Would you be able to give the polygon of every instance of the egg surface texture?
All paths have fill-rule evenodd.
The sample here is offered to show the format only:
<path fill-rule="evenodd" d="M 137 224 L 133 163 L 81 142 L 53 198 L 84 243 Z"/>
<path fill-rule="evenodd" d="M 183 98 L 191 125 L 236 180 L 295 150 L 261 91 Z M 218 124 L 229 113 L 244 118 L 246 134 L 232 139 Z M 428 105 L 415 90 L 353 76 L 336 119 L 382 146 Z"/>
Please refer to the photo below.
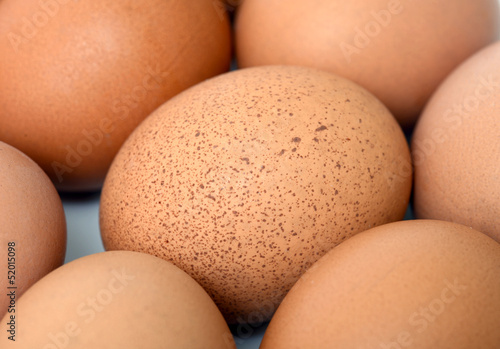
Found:
<path fill-rule="evenodd" d="M 91 348 L 108 349 L 122 348 L 129 349 L 235 349 L 235 344 L 229 329 L 217 307 L 203 289 L 185 273 L 170 263 L 150 255 L 125 251 L 115 251 L 90 255 L 69 263 L 51 273 L 37 283 L 18 301 L 19 307 L 18 317 L 22 324 L 15 342 L 9 341 L 4 335 L 0 340 L 1 347 L 22 349 L 47 348 L 87 349 Z M 9 322 L 6 316 L 1 323 Z"/>
<path fill-rule="evenodd" d="M 189 90 L 163 106 L 145 121 L 129 139 L 121 150 L 106 179 L 101 201 L 101 230 L 105 247 L 110 250 L 132 250 L 150 253 L 173 262 L 192 276 L 209 292 L 229 321 L 246 321 L 249 314 L 256 311 L 264 320 L 307 267 L 344 239 L 370 227 L 403 218 L 411 188 L 411 176 L 398 175 L 410 160 L 408 146 L 396 121 L 382 104 L 364 89 L 342 78 L 315 69 L 296 67 L 260 67 L 237 71 L 212 79 Z"/>
<path fill-rule="evenodd" d="M 16 147 L 34 159 L 46 172 L 60 190 L 71 191 L 90 191 L 100 189 L 111 161 L 126 138 L 139 123 L 155 109 L 174 95 L 199 82 L 228 70 L 230 59 L 230 27 L 226 15 L 217 10 L 217 0 L 182 1 L 178 0 L 148 0 L 144 1 L 122 0 L 88 0 L 84 1 L 54 0 L 2 0 L 0 6 L 0 139 Z"/>
<path fill-rule="evenodd" d="M 358 235 L 341 244 L 317 262 L 296 284 L 284 300 L 271 322 L 262 342 L 261 349 L 331 348 L 388 349 L 396 348 L 441 349 L 468 349 L 472 348 L 495 349 L 500 348 L 500 333 L 498 329 L 500 316 L 500 245 L 490 238 L 468 227 L 449 222 L 424 220 L 397 222 L 374 228 Z"/>
<path fill-rule="evenodd" d="M 445 77 L 460 63 L 478 50 L 497 39 L 500 33 L 498 0 L 454 0 L 452 9 L 447 1 L 425 0 L 419 1 L 397 0 L 357 0 L 347 1 L 335 0 L 291 1 L 271 0 L 246 0 L 240 2 L 236 25 L 236 45 L 238 62 L 241 67 L 275 64 L 305 65 L 326 70 L 353 80 L 373 93 L 389 108 L 404 127 L 411 127 L 434 90 Z"/>
<path fill-rule="evenodd" d="M 470 226 L 492 237 L 500 243 L 500 42 L 483 50 L 459 67 L 440 87 L 426 108 L 415 130 L 412 141 L 412 151 L 415 164 L 415 181 L 414 206 L 417 217 L 451 221 Z"/>
<path fill-rule="evenodd" d="M 0 317 L 9 309 L 12 315 L 16 310 L 16 299 L 22 295 L 31 285 L 56 268 L 63 264 L 66 250 L 66 221 L 61 201 L 57 192 L 49 178 L 37 164 L 20 151 L 0 141 L 0 249 L 1 269 L 0 287 L 2 291 L 0 298 Z"/>

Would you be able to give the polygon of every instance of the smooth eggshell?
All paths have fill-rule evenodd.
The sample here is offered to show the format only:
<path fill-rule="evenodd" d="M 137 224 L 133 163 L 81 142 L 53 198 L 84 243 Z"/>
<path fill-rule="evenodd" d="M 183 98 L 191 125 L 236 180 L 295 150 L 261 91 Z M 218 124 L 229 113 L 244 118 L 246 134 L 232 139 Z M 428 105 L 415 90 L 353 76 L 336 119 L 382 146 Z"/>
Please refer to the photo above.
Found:
<path fill-rule="evenodd" d="M 450 222 L 424 220 L 398 222 L 374 228 L 358 235 L 341 244 L 317 262 L 296 284 L 286 297 L 273 318 L 263 339 L 261 349 L 338 348 L 377 349 L 413 348 L 426 349 L 468 349 L 472 348 L 495 349 L 500 348 L 500 333 L 497 328 L 500 321 L 500 245 L 490 238 L 470 228 Z"/>
<path fill-rule="evenodd" d="M 139 2 L 132 0 L 88 0 L 84 1 L 56 0 L 2 0 L 0 6 L 0 139 L 18 148 L 34 159 L 46 172 L 60 190 L 71 191 L 99 190 L 113 158 L 126 138 L 139 123 L 155 109 L 174 95 L 199 82 L 228 70 L 231 56 L 229 22 L 226 14 L 217 7 L 218 0 L 179 1 L 175 0 L 148 0 Z"/>
<path fill-rule="evenodd" d="M 500 42 L 481 51 L 458 68 L 440 87 L 426 108 L 415 130 L 412 141 L 412 150 L 415 166 L 414 206 L 417 217 L 451 221 L 470 226 L 492 237 L 500 243 Z"/>
<path fill-rule="evenodd" d="M 478 50 L 498 39 L 500 26 L 498 0 L 455 0 L 451 9 L 449 2 L 432 0 L 408 1 L 404 0 L 315 0 L 311 1 L 295 0 L 243 0 L 238 11 L 235 33 L 236 50 L 239 66 L 244 67 L 274 64 L 304 65 L 326 70 L 353 80 L 373 93 L 389 108 L 404 127 L 412 126 L 432 93 L 443 79 L 459 64 Z"/>
<path fill-rule="evenodd" d="M 1 348 L 31 349 L 36 348 L 48 349 L 59 348 L 84 349 L 94 348 L 105 349 L 159 349 L 213 349 L 236 348 L 228 327 L 216 306 L 203 289 L 185 273 L 170 263 L 149 255 L 133 252 L 120 251 L 103 253 L 87 256 L 67 264 L 48 275 L 31 288 L 18 302 L 18 331 L 15 343 L 7 340 L 7 334 L 0 337 Z M 9 321 L 6 316 L 0 323 L 4 324 Z"/>
<path fill-rule="evenodd" d="M 171 261 L 192 276 L 207 290 L 230 322 L 258 321 L 268 319 L 289 289 L 308 267 L 338 243 L 363 230 L 403 218 L 411 189 L 411 171 L 409 149 L 402 132 L 394 118 L 378 100 L 356 84 L 326 72 L 307 68 L 274 66 L 240 70 L 215 78 L 188 90 L 167 103 L 145 120 L 126 142 L 112 165 L 103 189 L 101 203 L 101 233 L 107 250 L 132 250 L 146 252 Z"/>
<path fill-rule="evenodd" d="M 66 222 L 62 204 L 58 194 L 51 181 L 39 166 L 24 154 L 7 144 L 0 142 L 0 271 L 0 287 L 1 291 L 0 302 L 0 316 L 4 315 L 10 303 L 10 298 L 6 296 L 9 291 L 7 287 L 17 287 L 16 292 L 17 297 L 21 296 L 29 287 L 48 273 L 63 264 L 66 248 Z M 15 242 L 15 255 L 8 256 L 8 242 Z M 9 268 L 8 257 L 15 258 L 10 262 L 15 262 L 15 269 L 10 269 L 14 273 L 8 273 Z M 15 276 L 14 285 L 9 284 L 8 276 Z"/>

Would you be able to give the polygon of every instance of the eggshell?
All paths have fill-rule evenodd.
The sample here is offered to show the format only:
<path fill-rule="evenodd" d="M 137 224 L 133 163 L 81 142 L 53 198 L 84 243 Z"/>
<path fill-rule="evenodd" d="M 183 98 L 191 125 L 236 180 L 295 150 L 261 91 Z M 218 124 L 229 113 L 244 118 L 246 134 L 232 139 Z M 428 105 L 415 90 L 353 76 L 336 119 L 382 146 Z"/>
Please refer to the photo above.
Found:
<path fill-rule="evenodd" d="M 500 41 L 483 50 L 459 67 L 442 85 L 427 106 L 416 128 L 412 142 L 412 149 L 415 165 L 415 181 L 414 206 L 417 217 L 447 220 L 470 226 L 492 237 L 500 243 Z"/>
<path fill-rule="evenodd" d="M 330 71 L 355 81 L 373 93 L 389 108 L 404 127 L 412 126 L 425 104 L 439 84 L 454 68 L 476 51 L 498 39 L 500 30 L 498 0 L 454 0 L 452 9 L 447 1 L 424 0 L 418 1 L 396 0 L 315 0 L 311 1 L 295 0 L 240 0 L 235 32 L 238 63 L 241 67 L 275 64 L 305 65 Z"/>
<path fill-rule="evenodd" d="M 203 289 L 185 273 L 170 263 L 149 255 L 134 252 L 121 251 L 101 253 L 84 257 L 65 265 L 48 275 L 30 289 L 19 301 L 18 321 L 19 325 L 15 343 L 8 340 L 4 334 L 0 339 L 1 348 L 31 349 L 36 347 L 46 349 L 61 348 L 82 349 L 95 348 L 106 349 L 127 348 L 156 349 L 212 349 L 235 348 L 234 341 L 228 327 L 216 306 Z M 1 324 L 7 323 L 9 319 L 5 317 Z"/>
<path fill-rule="evenodd" d="M 396 121 L 379 101 L 356 84 L 328 73 L 308 68 L 275 66 L 240 70 L 213 79 L 190 89 L 168 102 L 142 123 L 121 149 L 106 179 L 101 198 L 101 230 L 104 244 L 107 250 L 131 250 L 149 253 L 171 261 L 196 279 L 213 298 L 229 322 L 250 322 L 268 319 L 291 286 L 309 266 L 342 240 L 371 227 L 404 218 L 411 188 L 411 164 L 408 176 L 402 172 L 410 162 L 408 145 Z"/>
<path fill-rule="evenodd" d="M 104 0 L 71 1 L 67 0 L 2 0 L 0 6 L 0 139 L 18 148 L 34 159 L 48 174 L 61 191 L 88 191 L 100 189 L 111 161 L 126 138 L 139 123 L 155 109 L 174 95 L 199 82 L 228 70 L 231 56 L 229 22 L 226 14 L 217 10 L 217 0 L 178 1 L 174 0 L 119 1 Z"/>
<path fill-rule="evenodd" d="M 40 167 L 23 153 L 0 141 L 0 276 L 0 316 L 4 315 L 7 310 L 15 312 L 14 299 L 11 308 L 11 299 L 8 295 L 11 291 L 15 292 L 16 299 L 20 296 L 33 284 L 45 275 L 61 265 L 64 260 L 66 248 L 66 225 L 65 216 L 60 198 L 52 183 Z"/>
<path fill-rule="evenodd" d="M 317 262 L 296 284 L 286 297 L 273 318 L 264 337 L 261 349 L 330 348 L 383 349 L 408 348 L 431 349 L 468 349 L 472 348 L 495 349 L 500 347 L 500 333 L 498 329 L 500 316 L 500 245 L 490 238 L 468 227 L 448 222 L 424 220 L 398 222 L 374 228 L 358 235 L 341 244 Z"/>

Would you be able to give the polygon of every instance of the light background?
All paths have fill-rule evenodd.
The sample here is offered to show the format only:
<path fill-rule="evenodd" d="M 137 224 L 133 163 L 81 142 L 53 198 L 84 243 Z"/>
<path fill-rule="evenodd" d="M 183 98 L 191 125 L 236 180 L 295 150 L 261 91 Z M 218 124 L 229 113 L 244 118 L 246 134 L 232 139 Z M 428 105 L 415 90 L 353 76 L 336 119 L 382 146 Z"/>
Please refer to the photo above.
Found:
<path fill-rule="evenodd" d="M 93 195 L 73 196 L 63 196 L 62 198 L 67 221 L 68 235 L 68 242 L 65 263 L 84 256 L 105 251 L 100 237 L 99 222 L 99 200 L 100 194 L 91 194 Z M 233 332 L 238 349 L 258 349 L 267 325 L 263 325 L 255 328 L 250 326 L 241 326 L 233 328 Z M 406 218 L 410 217 L 409 212 Z"/>

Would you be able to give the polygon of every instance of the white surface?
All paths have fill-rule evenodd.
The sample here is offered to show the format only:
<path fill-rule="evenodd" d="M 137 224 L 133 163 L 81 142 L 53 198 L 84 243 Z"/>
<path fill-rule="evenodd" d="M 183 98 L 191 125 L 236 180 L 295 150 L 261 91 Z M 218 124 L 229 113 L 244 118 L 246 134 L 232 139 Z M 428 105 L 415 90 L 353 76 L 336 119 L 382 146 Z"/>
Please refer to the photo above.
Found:
<path fill-rule="evenodd" d="M 75 197 L 69 196 L 62 198 L 67 221 L 68 237 L 67 250 L 65 262 L 66 263 L 90 254 L 99 253 L 104 251 L 99 228 L 99 194 Z M 238 325 L 232 329 L 238 349 L 255 349 L 259 348 L 266 326 L 264 325 L 255 328 L 249 325 Z"/>
<path fill-rule="evenodd" d="M 66 263 L 84 256 L 105 251 L 100 237 L 99 222 L 99 194 L 78 198 L 63 198 L 63 203 L 67 221 L 68 237 L 67 250 L 65 262 Z"/>

